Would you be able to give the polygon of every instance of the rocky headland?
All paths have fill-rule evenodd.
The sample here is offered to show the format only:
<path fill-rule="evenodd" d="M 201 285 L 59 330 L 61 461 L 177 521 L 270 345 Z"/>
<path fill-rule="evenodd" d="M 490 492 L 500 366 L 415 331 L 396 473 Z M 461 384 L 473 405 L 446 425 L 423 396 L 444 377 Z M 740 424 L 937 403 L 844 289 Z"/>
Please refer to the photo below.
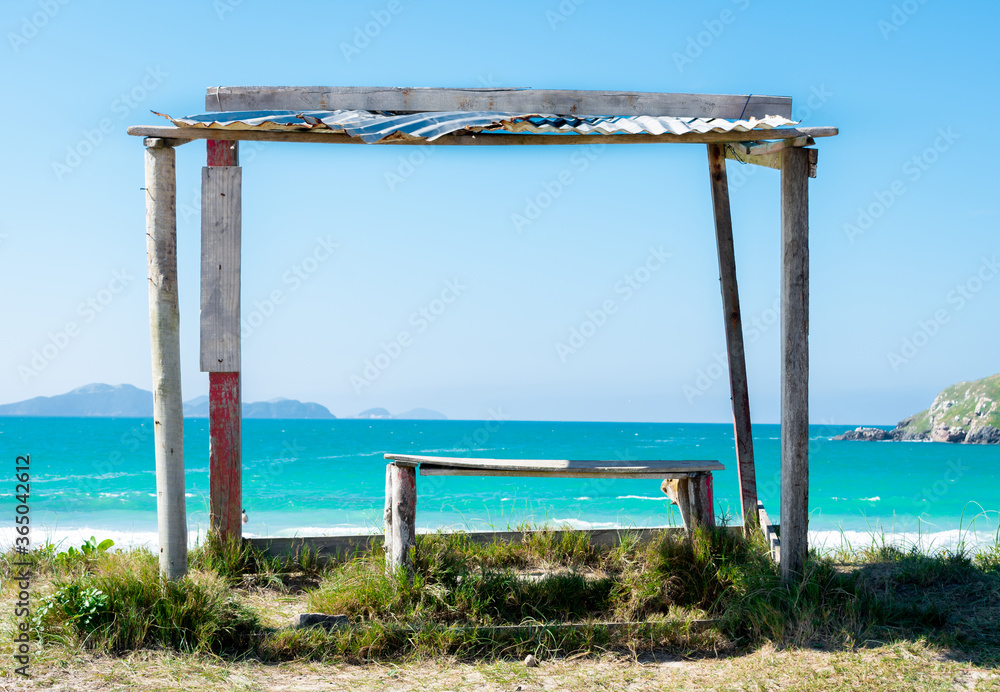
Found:
<path fill-rule="evenodd" d="M 1000 444 L 1000 373 L 974 382 L 961 382 L 943 390 L 928 409 L 900 421 L 894 429 L 888 430 L 872 427 L 861 427 L 832 438 L 838 440 L 883 441 L 927 441 L 972 444 Z"/>

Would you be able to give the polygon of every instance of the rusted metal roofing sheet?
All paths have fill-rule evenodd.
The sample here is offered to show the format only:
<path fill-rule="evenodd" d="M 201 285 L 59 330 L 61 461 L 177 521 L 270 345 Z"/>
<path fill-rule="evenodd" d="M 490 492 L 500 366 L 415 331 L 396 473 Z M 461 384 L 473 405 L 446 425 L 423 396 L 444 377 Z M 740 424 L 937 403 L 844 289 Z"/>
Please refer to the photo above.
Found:
<path fill-rule="evenodd" d="M 735 120 L 654 116 L 587 116 L 573 117 L 539 114 L 523 114 L 480 111 L 427 112 L 402 115 L 389 113 L 353 110 L 328 111 L 253 111 L 198 114 L 181 118 L 166 116 L 175 126 L 235 130 L 288 130 L 344 133 L 368 143 L 406 139 L 423 139 L 431 141 L 448 134 L 459 132 L 516 133 L 582 135 L 642 134 L 653 135 L 764 130 L 793 125 L 797 122 L 780 116 Z"/>

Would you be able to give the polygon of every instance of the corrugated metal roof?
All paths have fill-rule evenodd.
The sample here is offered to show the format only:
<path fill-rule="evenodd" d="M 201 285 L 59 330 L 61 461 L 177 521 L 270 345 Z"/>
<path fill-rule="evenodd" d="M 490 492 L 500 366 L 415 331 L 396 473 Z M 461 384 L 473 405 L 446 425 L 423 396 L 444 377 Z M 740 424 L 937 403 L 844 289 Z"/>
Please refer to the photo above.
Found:
<path fill-rule="evenodd" d="M 347 133 L 368 143 L 397 139 L 425 139 L 430 141 L 454 132 L 492 132 L 599 135 L 624 134 L 678 135 L 713 132 L 744 132 L 752 130 L 764 130 L 792 125 L 797 122 L 778 116 L 735 120 L 649 116 L 586 116 L 574 117 L 539 114 L 524 114 L 478 111 L 428 112 L 404 115 L 356 110 L 335 110 L 331 111 L 260 111 L 203 113 L 181 118 L 166 116 L 175 126 L 236 130 L 266 129 Z"/>

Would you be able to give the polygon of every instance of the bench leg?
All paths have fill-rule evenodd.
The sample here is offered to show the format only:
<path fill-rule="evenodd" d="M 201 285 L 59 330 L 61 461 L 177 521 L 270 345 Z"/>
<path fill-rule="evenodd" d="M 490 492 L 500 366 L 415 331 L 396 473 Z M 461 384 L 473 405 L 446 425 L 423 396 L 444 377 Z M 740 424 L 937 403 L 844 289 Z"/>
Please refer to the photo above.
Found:
<path fill-rule="evenodd" d="M 387 566 L 393 571 L 403 568 L 409 575 L 414 571 L 411 556 L 411 548 L 415 548 L 416 471 L 415 467 L 393 465 L 390 468 L 392 490 L 390 535 L 391 539 L 391 564 Z"/>
<path fill-rule="evenodd" d="M 385 483 L 384 528 L 384 546 L 385 566 L 386 574 L 391 574 L 393 570 L 392 533 L 393 513 L 392 509 L 393 493 L 393 475 L 394 463 L 386 464 Z"/>
<path fill-rule="evenodd" d="M 678 508 L 681 515 L 682 522 L 688 534 L 692 533 L 695 524 L 702 524 L 713 528 L 715 524 L 713 501 L 712 478 L 711 472 L 681 479 L 667 479 L 662 482 L 661 489 Z"/>

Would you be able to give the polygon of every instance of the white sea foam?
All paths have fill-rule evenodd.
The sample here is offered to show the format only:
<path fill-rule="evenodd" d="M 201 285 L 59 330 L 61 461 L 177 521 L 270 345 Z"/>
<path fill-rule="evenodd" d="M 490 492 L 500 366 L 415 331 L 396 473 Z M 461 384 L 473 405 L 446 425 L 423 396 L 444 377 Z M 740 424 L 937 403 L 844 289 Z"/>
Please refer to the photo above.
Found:
<path fill-rule="evenodd" d="M 619 496 L 615 498 L 620 500 L 625 499 L 648 500 L 655 501 L 664 501 L 669 499 L 666 495 L 659 497 L 642 496 L 634 495 L 628 495 L 624 496 Z"/>
<path fill-rule="evenodd" d="M 971 551 L 996 544 L 997 537 L 995 530 L 981 531 L 953 529 L 933 532 L 893 532 L 846 530 L 822 530 L 809 532 L 809 544 L 819 552 L 833 552 L 839 550 L 853 551 L 862 549 L 892 546 L 908 551 L 915 548 L 921 553 L 934 554 L 943 551 L 955 552 L 960 548 Z"/>
<path fill-rule="evenodd" d="M 861 501 L 865 501 L 874 502 L 880 501 L 881 498 L 878 496 L 873 496 L 875 497 L 864 498 L 860 498 Z"/>

